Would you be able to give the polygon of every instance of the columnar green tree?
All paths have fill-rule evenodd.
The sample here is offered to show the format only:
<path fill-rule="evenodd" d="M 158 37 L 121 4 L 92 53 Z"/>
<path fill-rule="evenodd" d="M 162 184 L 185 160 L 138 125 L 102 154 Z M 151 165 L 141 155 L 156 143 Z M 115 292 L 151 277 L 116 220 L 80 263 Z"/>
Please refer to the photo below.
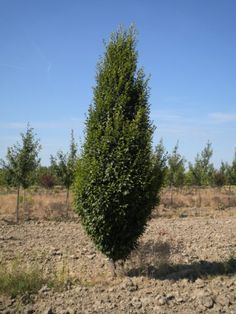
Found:
<path fill-rule="evenodd" d="M 152 156 L 151 142 L 154 129 L 149 117 L 150 108 L 148 102 L 148 82 L 145 78 L 143 70 L 137 70 L 137 57 L 135 33 L 131 27 L 128 31 L 121 29 L 111 35 L 110 40 L 106 46 L 105 56 L 98 65 L 96 79 L 96 86 L 94 90 L 94 104 L 90 107 L 86 124 L 85 141 L 82 152 L 82 157 L 79 163 L 75 185 L 75 205 L 87 232 L 94 242 L 97 248 L 109 258 L 113 264 L 118 260 L 125 260 L 130 253 L 136 246 L 139 237 L 144 231 L 152 209 L 156 203 L 159 184 L 156 179 L 157 169 L 155 160 Z"/>
<path fill-rule="evenodd" d="M 60 180 L 66 189 L 66 209 L 68 215 L 69 205 L 69 192 L 72 185 L 74 181 L 76 165 L 77 165 L 78 156 L 77 151 L 77 145 L 75 141 L 74 136 L 73 129 L 71 132 L 71 136 L 70 149 L 68 153 L 63 153 L 62 151 L 58 151 L 57 156 L 55 157 L 51 156 L 51 165 L 52 169 Z"/>
<path fill-rule="evenodd" d="M 6 161 L 1 161 L 2 165 L 6 172 L 7 181 L 11 186 L 17 187 L 17 194 L 16 217 L 16 223 L 19 219 L 19 204 L 20 188 L 23 188 L 23 192 L 34 182 L 35 178 L 36 170 L 40 163 L 40 159 L 38 156 L 41 147 L 38 139 L 35 139 L 35 135 L 33 129 L 28 124 L 26 132 L 21 134 L 21 138 L 22 142 L 14 145 L 8 148 L 6 157 Z"/>

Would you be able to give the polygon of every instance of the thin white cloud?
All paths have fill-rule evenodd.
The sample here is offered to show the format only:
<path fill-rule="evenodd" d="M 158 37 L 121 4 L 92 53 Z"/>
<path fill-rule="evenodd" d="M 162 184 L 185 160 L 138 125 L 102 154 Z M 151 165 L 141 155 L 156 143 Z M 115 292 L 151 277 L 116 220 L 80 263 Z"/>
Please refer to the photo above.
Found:
<path fill-rule="evenodd" d="M 11 64 L 7 64 L 3 63 L 5 64 L 0 64 L 0 67 L 2 67 L 18 70 L 23 70 L 24 72 L 25 68 L 22 66 Z"/>
<path fill-rule="evenodd" d="M 209 116 L 212 121 L 216 123 L 223 123 L 232 122 L 236 122 L 236 114 L 232 113 L 224 113 L 220 112 L 216 112 L 214 113 L 210 113 Z"/>
<path fill-rule="evenodd" d="M 155 111 L 151 113 L 151 117 L 154 121 L 154 123 L 157 127 L 157 132 L 162 133 L 164 138 L 167 134 L 171 136 L 175 135 L 179 137 L 188 137 L 197 136 L 202 137 L 206 136 L 206 134 L 210 135 L 217 134 L 222 131 L 214 126 L 216 123 L 214 119 L 214 122 L 212 116 L 210 120 L 208 115 L 196 116 L 198 115 L 188 112 L 183 112 L 179 114 L 175 111 L 171 110 L 169 111 L 161 110 L 159 111 Z M 218 116 L 214 116 L 215 119 L 219 118 Z M 232 122 L 232 116 L 230 116 L 231 120 Z M 227 117 L 229 121 L 229 117 L 227 116 Z"/>

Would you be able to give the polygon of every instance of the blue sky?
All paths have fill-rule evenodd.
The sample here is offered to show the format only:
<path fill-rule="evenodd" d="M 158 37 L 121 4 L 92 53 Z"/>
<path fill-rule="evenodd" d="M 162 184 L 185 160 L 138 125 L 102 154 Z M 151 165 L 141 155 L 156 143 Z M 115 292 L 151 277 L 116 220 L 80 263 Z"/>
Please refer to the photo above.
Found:
<path fill-rule="evenodd" d="M 151 76 L 150 89 L 151 118 L 157 127 L 154 137 L 154 145 L 162 138 L 168 151 L 172 150 L 175 144 L 179 139 L 179 150 L 190 162 L 202 150 L 208 139 L 212 142 L 214 150 L 213 162 L 218 166 L 221 160 L 232 161 L 235 146 L 236 121 L 236 0 L 230 0 L 112 0 L 37 0 L 0 0 L 0 158 L 5 156 L 7 147 L 19 140 L 19 134 L 25 130 L 26 125 L 29 121 L 41 140 L 42 148 L 41 155 L 43 164 L 48 164 L 50 154 L 55 154 L 58 149 L 68 150 L 70 131 L 73 127 L 78 142 L 82 141 L 85 115 L 92 100 L 92 88 L 95 84 L 96 63 L 104 52 L 103 40 L 108 40 L 110 33 L 116 30 L 121 23 L 127 28 L 131 23 L 135 23 L 138 33 L 139 66 L 143 66 L 146 74 Z"/>

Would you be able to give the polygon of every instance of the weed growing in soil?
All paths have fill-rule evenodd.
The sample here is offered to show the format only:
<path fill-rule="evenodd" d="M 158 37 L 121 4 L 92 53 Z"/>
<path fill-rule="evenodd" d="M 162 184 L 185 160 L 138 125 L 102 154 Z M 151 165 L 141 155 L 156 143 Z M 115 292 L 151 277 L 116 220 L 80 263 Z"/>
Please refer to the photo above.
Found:
<path fill-rule="evenodd" d="M 53 272 L 53 276 L 46 275 L 42 270 L 38 264 L 29 265 L 25 265 L 19 258 L 7 263 L 0 262 L 0 295 L 8 295 L 12 297 L 21 296 L 26 294 L 28 295 L 36 293 L 45 285 L 50 289 L 57 291 L 61 291 L 66 288 L 68 288 L 72 285 L 75 280 L 69 275 L 69 271 L 68 266 L 64 264 Z"/>
<path fill-rule="evenodd" d="M 0 294 L 5 294 L 14 297 L 18 295 L 22 295 L 26 293 L 35 293 L 44 285 L 46 281 L 42 274 L 41 270 L 36 266 L 26 266 L 21 264 L 17 259 L 9 264 L 0 264 Z"/>
<path fill-rule="evenodd" d="M 63 263 L 58 267 L 57 267 L 53 273 L 53 277 L 51 278 L 47 281 L 47 285 L 51 288 L 52 288 L 56 291 L 61 291 L 66 288 L 70 288 L 73 284 L 76 281 L 70 275 L 70 273 L 68 265 L 63 261 Z"/>

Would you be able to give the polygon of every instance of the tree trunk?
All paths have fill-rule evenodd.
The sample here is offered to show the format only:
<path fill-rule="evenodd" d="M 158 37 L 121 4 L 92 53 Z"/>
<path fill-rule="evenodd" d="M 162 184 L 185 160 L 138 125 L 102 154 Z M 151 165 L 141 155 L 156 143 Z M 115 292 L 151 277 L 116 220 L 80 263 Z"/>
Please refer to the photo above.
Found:
<path fill-rule="evenodd" d="M 201 187 L 202 186 L 198 187 L 198 205 L 200 213 L 200 216 L 202 216 L 202 207 L 201 209 L 202 203 L 201 191 Z"/>
<path fill-rule="evenodd" d="M 26 221 L 28 221 L 30 217 L 29 210 L 29 206 L 26 206 L 26 200 L 25 202 L 26 198 L 26 190 L 24 187 L 23 192 L 23 207 L 24 217 Z"/>
<path fill-rule="evenodd" d="M 118 275 L 120 276 L 124 276 L 125 274 L 124 264 L 124 260 L 117 261 L 119 262 L 117 264 L 118 268 Z M 117 266 L 116 269 L 117 271 Z"/>
<path fill-rule="evenodd" d="M 23 188 L 23 193 L 22 204 L 24 216 L 25 219 L 26 217 L 26 221 L 27 220 L 25 208 L 25 188 Z"/>
<path fill-rule="evenodd" d="M 20 192 L 20 188 L 18 185 L 17 190 L 17 196 L 16 211 L 16 223 L 20 222 L 19 221 L 19 202 Z"/>
<path fill-rule="evenodd" d="M 116 268 L 116 264 L 114 260 L 112 259 L 110 259 L 111 270 L 112 276 L 113 278 L 117 277 Z"/>
<path fill-rule="evenodd" d="M 170 205 L 172 209 L 173 203 L 173 187 L 172 184 L 170 189 L 171 191 L 170 190 L 171 196 Z"/>
<path fill-rule="evenodd" d="M 66 195 L 66 216 L 68 216 L 69 208 L 69 188 L 67 188 Z"/>

